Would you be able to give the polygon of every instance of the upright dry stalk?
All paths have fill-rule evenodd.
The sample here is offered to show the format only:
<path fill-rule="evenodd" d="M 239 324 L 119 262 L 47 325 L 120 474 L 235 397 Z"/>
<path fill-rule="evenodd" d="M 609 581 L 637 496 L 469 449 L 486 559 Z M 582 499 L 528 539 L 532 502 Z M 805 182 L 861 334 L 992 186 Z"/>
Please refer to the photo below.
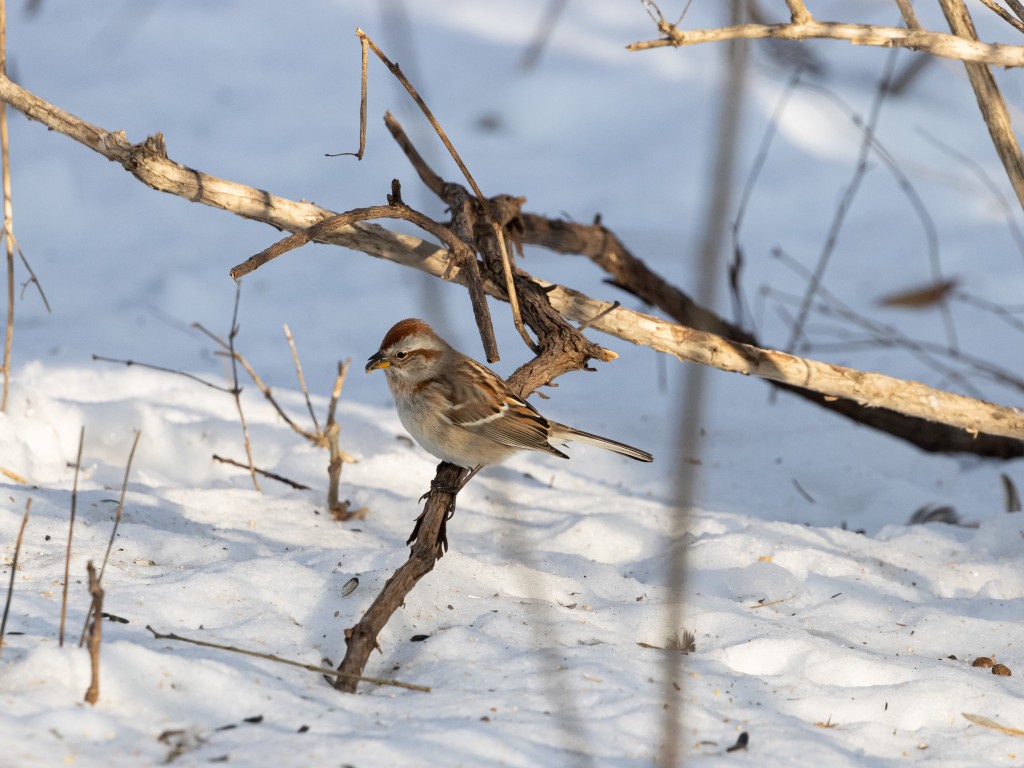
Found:
<path fill-rule="evenodd" d="M 99 574 L 98 580 L 101 584 L 112 548 L 122 516 L 128 481 L 133 458 L 141 435 L 141 429 L 135 435 L 127 461 L 118 505 L 113 526 Z M 88 616 L 80 636 L 79 647 L 84 645 L 89 625 Z"/>
<path fill-rule="evenodd" d="M 70 563 L 77 502 L 77 487 L 83 447 L 85 428 L 83 424 L 80 430 L 80 435 L 76 460 L 71 501 L 68 538 L 66 552 L 59 633 L 59 647 L 63 646 L 65 632 L 66 614 L 70 572 Z"/>
<path fill-rule="evenodd" d="M 284 332 L 292 354 L 293 360 L 301 390 L 305 400 L 309 414 L 313 423 L 315 431 L 320 434 L 320 427 L 311 403 L 300 360 L 294 340 L 293 336 L 288 325 L 284 323 Z"/>
<path fill-rule="evenodd" d="M 238 358 L 234 346 L 234 341 L 239 329 L 237 322 L 238 312 L 240 300 L 241 282 L 236 280 L 236 294 L 230 330 L 228 338 L 229 355 L 231 360 L 232 376 L 232 390 L 243 431 L 244 445 L 251 477 L 255 490 L 261 492 L 256 470 L 252 454 L 251 444 L 240 396 L 241 392 L 238 380 Z"/>
<path fill-rule="evenodd" d="M 2 618 L 0 621 L 0 652 L 2 652 L 7 621 L 10 609 L 19 555 L 23 540 L 23 536 L 29 518 L 31 505 L 31 498 L 26 501 L 26 507 L 17 538 L 11 568 L 11 573 L 9 587 Z"/>
<path fill-rule="evenodd" d="M 347 359 L 343 363 L 339 363 L 338 372 L 332 393 L 327 415 L 326 427 L 324 431 L 328 446 L 330 457 L 329 470 L 328 507 L 331 512 L 338 513 L 348 513 L 348 504 L 339 501 L 340 476 L 344 458 L 340 449 L 339 442 L 340 425 L 336 421 L 336 410 L 349 365 L 351 361 Z"/>
<path fill-rule="evenodd" d="M 102 611 L 104 592 L 91 559 L 87 564 L 89 591 L 92 598 L 90 610 L 91 622 L 88 647 L 91 667 L 91 677 L 90 684 L 84 696 L 85 701 L 94 706 L 99 697 L 99 659 L 102 629 Z"/>

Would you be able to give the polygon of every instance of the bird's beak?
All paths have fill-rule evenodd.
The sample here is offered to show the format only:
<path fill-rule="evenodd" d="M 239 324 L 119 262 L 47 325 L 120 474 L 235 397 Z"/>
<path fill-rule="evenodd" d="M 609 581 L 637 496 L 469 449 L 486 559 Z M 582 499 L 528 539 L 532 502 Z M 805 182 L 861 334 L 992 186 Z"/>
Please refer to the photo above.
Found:
<path fill-rule="evenodd" d="M 369 358 L 365 367 L 366 374 L 378 369 L 384 369 L 390 367 L 390 363 L 379 350 L 378 352 Z"/>

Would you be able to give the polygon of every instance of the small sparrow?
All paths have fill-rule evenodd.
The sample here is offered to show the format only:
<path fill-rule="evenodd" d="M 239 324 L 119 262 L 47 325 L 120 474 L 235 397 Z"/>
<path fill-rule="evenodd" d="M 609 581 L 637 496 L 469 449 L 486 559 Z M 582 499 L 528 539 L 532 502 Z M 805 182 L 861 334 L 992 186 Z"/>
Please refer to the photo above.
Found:
<path fill-rule="evenodd" d="M 422 320 L 410 318 L 400 321 L 389 330 L 376 353 L 366 362 L 366 373 L 383 368 L 402 424 L 421 447 L 439 459 L 470 470 L 460 487 L 483 466 L 497 463 L 522 450 L 540 451 L 564 458 L 569 457 L 552 443 L 575 440 L 613 451 L 640 461 L 651 462 L 654 456 L 645 451 L 548 420 L 525 400 L 512 392 L 502 378 L 486 367 L 456 350 L 442 339 Z"/>

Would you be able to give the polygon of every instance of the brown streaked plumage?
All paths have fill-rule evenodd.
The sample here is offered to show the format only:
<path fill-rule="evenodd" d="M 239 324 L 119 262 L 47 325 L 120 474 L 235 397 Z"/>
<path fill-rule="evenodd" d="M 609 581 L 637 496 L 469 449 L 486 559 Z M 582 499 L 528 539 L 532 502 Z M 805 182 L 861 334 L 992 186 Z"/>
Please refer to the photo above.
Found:
<path fill-rule="evenodd" d="M 440 459 L 472 470 L 501 461 L 521 450 L 540 451 L 563 458 L 569 457 L 551 443 L 575 440 L 613 451 L 640 461 L 653 461 L 651 454 L 628 445 L 548 420 L 525 400 L 512 392 L 496 373 L 448 345 L 422 320 L 410 318 L 396 323 L 385 336 L 378 351 L 367 361 L 366 372 L 383 369 L 401 421 L 413 438 L 428 452 Z"/>

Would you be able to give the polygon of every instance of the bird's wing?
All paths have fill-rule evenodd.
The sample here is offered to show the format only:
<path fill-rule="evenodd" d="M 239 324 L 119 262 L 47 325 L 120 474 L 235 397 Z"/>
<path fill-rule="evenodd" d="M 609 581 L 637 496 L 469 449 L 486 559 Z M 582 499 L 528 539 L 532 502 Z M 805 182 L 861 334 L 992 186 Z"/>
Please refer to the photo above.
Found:
<path fill-rule="evenodd" d="M 463 356 L 458 365 L 467 367 L 461 375 L 452 378 L 457 382 L 452 405 L 448 417 L 453 424 L 514 448 L 543 451 L 567 458 L 564 453 L 551 446 L 548 440 L 549 422 L 528 402 L 512 392 L 497 374 L 468 357 Z"/>

